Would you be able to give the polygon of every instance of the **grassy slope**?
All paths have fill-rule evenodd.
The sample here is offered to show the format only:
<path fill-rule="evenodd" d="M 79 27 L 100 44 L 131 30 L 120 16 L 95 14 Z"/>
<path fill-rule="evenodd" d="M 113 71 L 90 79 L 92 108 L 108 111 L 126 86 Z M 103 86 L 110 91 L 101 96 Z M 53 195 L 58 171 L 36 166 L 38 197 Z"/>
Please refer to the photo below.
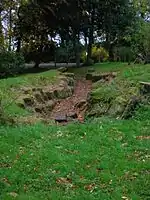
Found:
<path fill-rule="evenodd" d="M 137 120 L 133 120 L 123 121 L 107 119 L 97 119 L 88 121 L 84 124 L 76 124 L 63 127 L 48 126 L 41 124 L 37 124 L 33 126 L 5 127 L 0 126 L 0 148 L 1 160 L 0 169 L 1 183 L 0 188 L 2 200 L 14 199 L 14 195 L 19 200 L 44 200 L 49 199 L 59 200 L 73 199 L 78 200 L 83 199 L 90 200 L 118 200 L 122 199 L 129 200 L 148 200 L 150 197 L 150 189 L 148 181 L 150 177 L 149 164 L 149 140 L 137 140 L 135 136 L 146 136 L 149 134 L 150 120 L 150 112 L 149 108 L 142 109 L 137 114 Z M 94 66 L 101 71 L 115 71 L 117 63 L 113 64 L 105 64 L 98 66 Z M 145 71 L 149 69 L 149 66 L 140 66 L 135 71 L 139 77 L 148 77 L 147 73 L 143 72 L 143 76 L 139 75 L 139 68 Z M 130 78 L 132 73 L 126 71 L 127 77 Z M 118 68 L 125 65 L 120 63 Z"/>
<path fill-rule="evenodd" d="M 27 87 L 42 86 L 53 83 L 56 79 L 57 71 L 53 70 L 52 70 L 50 71 L 49 71 L 37 74 L 29 74 L 17 77 L 5 79 L 1 79 L 0 82 L 0 99 L 2 99 L 2 103 L 6 113 L 13 116 L 22 115 L 27 115 L 28 113 L 24 110 L 20 108 L 15 104 L 15 100 L 20 96 L 19 89 L 23 87 Z"/>

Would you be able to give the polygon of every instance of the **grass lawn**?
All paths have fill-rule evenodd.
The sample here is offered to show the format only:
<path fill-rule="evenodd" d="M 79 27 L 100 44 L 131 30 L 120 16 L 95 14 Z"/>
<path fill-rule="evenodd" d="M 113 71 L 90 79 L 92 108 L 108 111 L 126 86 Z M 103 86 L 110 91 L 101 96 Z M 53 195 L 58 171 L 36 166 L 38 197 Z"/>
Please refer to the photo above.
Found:
<path fill-rule="evenodd" d="M 39 86 L 39 87 L 54 83 L 57 79 L 58 72 L 55 70 L 51 70 L 49 71 L 44 72 L 37 74 L 28 74 L 16 77 L 13 77 L 5 79 L 1 79 L 0 82 L 0 100 L 2 100 L 2 102 L 1 102 L 4 108 L 6 113 L 12 116 L 28 115 L 29 113 L 26 111 L 22 109 L 15 104 L 15 100 L 20 96 L 20 92 L 19 89 L 25 87 L 34 87 Z"/>
<path fill-rule="evenodd" d="M 149 163 L 150 159 L 150 140 L 148 139 L 150 126 L 150 106 L 140 108 L 134 119 L 126 120 L 117 120 L 109 118 L 88 119 L 84 124 L 71 124 L 65 127 L 61 126 L 47 125 L 40 123 L 33 125 L 21 125 L 13 127 L 9 126 L 0 126 L 0 153 L 1 157 L 0 166 L 0 199 L 5 200 L 72 200 L 148 200 L 150 199 L 150 167 Z M 134 82 L 150 80 L 150 65 L 131 67 L 131 70 L 127 65 L 120 63 L 117 67 L 117 63 L 110 64 L 106 63 L 94 66 L 97 71 L 111 71 L 120 70 L 123 78 L 129 81 L 135 80 Z M 30 77 L 27 81 L 26 77 L 11 78 L 6 80 L 0 80 L 8 86 L 10 82 L 14 83 L 13 87 L 20 85 L 16 83 L 25 78 L 28 85 L 33 83 L 29 80 L 34 80 L 35 76 L 42 76 L 40 75 L 27 75 Z M 83 73 L 88 69 L 83 68 L 74 71 Z M 52 72 L 44 73 L 46 77 Z"/>

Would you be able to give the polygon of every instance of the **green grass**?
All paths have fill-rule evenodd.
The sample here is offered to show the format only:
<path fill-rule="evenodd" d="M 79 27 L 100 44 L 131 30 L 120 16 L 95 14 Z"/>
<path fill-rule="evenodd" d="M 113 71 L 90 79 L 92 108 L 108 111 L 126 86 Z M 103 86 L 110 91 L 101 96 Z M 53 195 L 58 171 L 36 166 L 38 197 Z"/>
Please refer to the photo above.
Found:
<path fill-rule="evenodd" d="M 150 144 L 150 140 L 146 139 L 140 140 L 136 136 L 149 136 L 150 118 L 150 106 L 147 105 L 140 108 L 133 119 L 127 120 L 118 120 L 107 118 L 89 119 L 83 124 L 71 124 L 65 127 L 61 126 L 47 125 L 40 123 L 34 125 L 0 126 L 0 153 L 1 157 L 0 164 L 0 199 L 5 200 L 74 200 L 150 200 L 150 164 L 149 166 L 150 153 L 149 148 Z M 101 72 L 108 71 L 119 71 L 118 81 L 124 81 L 128 84 L 132 83 L 136 85 L 139 81 L 149 81 L 150 65 L 139 65 L 129 68 L 126 64 L 118 63 L 104 63 L 94 66 L 96 70 Z M 9 91 L 12 85 L 17 88 L 21 86 L 46 84 L 55 79 L 56 72 L 52 71 L 41 74 L 23 76 L 0 81 L 0 87 L 3 92 L 3 88 Z M 9 113 L 19 113 L 23 115 L 23 111 L 17 111 L 18 108 L 14 105 L 9 108 Z M 76 74 L 84 74 L 88 68 L 74 69 Z M 43 77 L 46 77 L 46 82 L 43 82 Z"/>
<path fill-rule="evenodd" d="M 38 124 L 34 126 L 2 127 L 0 129 L 1 137 L 0 135 L 1 171 L 1 200 L 15 199 L 10 194 L 17 193 L 17 200 L 26 200 L 31 199 L 35 200 L 52 199 L 56 200 L 59 199 L 73 199 L 77 200 L 84 199 L 88 200 L 93 199 L 97 200 L 101 199 L 106 200 L 119 200 L 123 198 L 137 200 L 148 200 L 150 196 L 150 188 L 148 182 L 150 177 L 149 164 L 149 154 L 148 150 L 150 144 L 149 140 L 137 140 L 135 136 L 145 135 L 149 135 L 149 129 L 150 121 L 112 121 L 108 119 L 99 119 L 83 124 L 70 125 L 66 127 L 61 127 L 49 126 Z"/>
<path fill-rule="evenodd" d="M 118 73 L 117 77 L 110 83 L 105 83 L 98 82 L 93 85 L 93 90 L 92 95 L 94 99 L 102 100 L 107 101 L 111 99 L 117 99 L 118 103 L 121 99 L 121 102 L 128 102 L 132 96 L 138 96 L 139 92 L 140 82 L 149 82 L 150 80 L 150 65 L 134 65 L 128 66 L 127 64 L 123 63 L 119 63 L 117 67 L 114 67 L 118 64 L 116 63 L 108 63 L 100 65 L 102 64 L 94 66 L 97 73 L 107 71 L 113 71 Z"/>
<path fill-rule="evenodd" d="M 18 90 L 24 87 L 40 87 L 45 86 L 51 84 L 53 84 L 57 79 L 58 72 L 55 70 L 51 70 L 49 71 L 48 71 L 36 74 L 30 74 L 14 77 L 0 80 L 0 99 L 2 100 L 2 104 L 4 109 L 6 113 L 12 116 L 28 115 L 29 113 L 23 109 L 19 108 L 15 103 L 16 99 L 21 95 L 21 92 Z"/>
<path fill-rule="evenodd" d="M 29 74 L 16 77 L 9 78 L 5 79 L 1 79 L 0 82 L 0 88 L 1 90 L 6 89 L 4 90 L 9 89 L 15 87 L 15 88 L 19 88 L 25 86 L 40 86 L 38 85 L 42 86 L 50 83 L 53 83 L 55 80 L 56 75 L 58 74 L 56 70 L 51 70 L 49 71 L 44 72 L 37 74 Z"/>

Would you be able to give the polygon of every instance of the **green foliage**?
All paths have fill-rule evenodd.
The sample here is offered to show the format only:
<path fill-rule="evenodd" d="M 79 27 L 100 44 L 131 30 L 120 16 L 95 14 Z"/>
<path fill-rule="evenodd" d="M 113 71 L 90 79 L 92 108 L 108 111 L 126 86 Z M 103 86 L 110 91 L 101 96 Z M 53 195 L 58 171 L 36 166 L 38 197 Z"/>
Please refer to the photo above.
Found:
<path fill-rule="evenodd" d="M 62 61 L 62 63 L 65 62 L 75 62 L 75 54 L 73 44 L 70 42 L 69 42 L 65 45 L 63 45 L 57 48 L 56 53 L 56 61 L 61 63 Z"/>
<path fill-rule="evenodd" d="M 96 47 L 98 46 L 93 45 L 92 49 L 92 53 L 91 58 L 95 63 L 100 62 L 107 61 L 109 57 L 109 55 L 107 51 L 106 52 L 105 48 L 101 47 Z M 86 51 L 83 51 L 81 55 L 81 60 L 85 63 L 87 59 L 87 55 Z"/>
<path fill-rule="evenodd" d="M 2 75 L 15 74 L 19 72 L 23 69 L 24 69 L 25 65 L 23 56 L 21 54 L 13 52 L 1 52 L 0 55 L 0 74 Z"/>
<path fill-rule="evenodd" d="M 150 33 L 149 35 L 150 31 L 150 23 L 148 22 L 143 22 L 143 21 L 141 22 L 140 20 L 139 24 L 139 28 L 135 33 L 133 36 L 132 41 L 133 39 L 132 43 L 132 47 L 136 54 L 140 54 L 144 57 L 143 58 L 146 62 L 150 62 Z"/>
<path fill-rule="evenodd" d="M 126 62 L 130 62 L 134 60 L 134 55 L 132 51 L 131 47 L 123 46 L 119 46 L 121 47 L 116 47 L 114 50 L 114 54 L 116 62 L 117 61 Z"/>
<path fill-rule="evenodd" d="M 101 116 L 105 115 L 113 117 L 122 117 L 125 112 L 131 116 L 135 116 L 135 110 L 148 104 L 147 100 L 145 101 L 145 105 L 141 105 L 139 102 L 134 104 L 130 103 L 136 97 L 137 101 L 141 101 L 142 96 L 140 96 L 139 82 L 142 81 L 144 82 L 149 81 L 150 75 L 150 65 L 145 66 L 143 65 L 136 66 L 136 65 L 129 67 L 126 63 L 126 67 L 122 65 L 122 69 L 121 66 L 119 71 L 118 69 L 118 74 L 116 78 L 112 81 L 109 83 L 105 83 L 100 81 L 94 84 L 93 87 L 90 98 L 90 104 L 89 109 L 87 113 L 90 116 Z M 95 68 L 96 71 L 101 71 L 101 67 L 100 65 L 96 67 Z M 130 111 L 130 108 L 134 108 L 132 109 Z M 135 107 L 133 106 L 131 105 L 135 105 Z M 115 71 L 115 66 L 114 69 Z"/>

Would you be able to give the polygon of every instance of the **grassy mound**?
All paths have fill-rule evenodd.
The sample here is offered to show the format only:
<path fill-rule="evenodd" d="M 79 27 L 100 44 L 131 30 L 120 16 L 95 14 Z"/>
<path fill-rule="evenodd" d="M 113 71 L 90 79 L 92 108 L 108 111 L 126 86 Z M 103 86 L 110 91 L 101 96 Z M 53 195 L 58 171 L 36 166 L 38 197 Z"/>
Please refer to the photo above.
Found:
<path fill-rule="evenodd" d="M 139 105 L 144 102 L 148 105 L 149 99 L 145 100 L 143 96 L 141 96 L 140 91 L 140 83 L 141 81 L 145 81 L 145 82 L 150 80 L 150 65 L 145 66 L 136 65 L 138 66 L 122 66 L 118 72 L 117 71 L 118 74 L 116 78 L 110 82 L 105 82 L 105 83 L 101 81 L 96 82 L 93 86 L 93 90 L 90 96 L 89 101 L 88 116 L 100 116 L 105 115 L 113 117 L 125 117 L 130 116 L 130 112 L 131 112 L 137 107 L 135 104 Z M 97 70 L 98 71 L 100 70 L 100 66 Z"/>

